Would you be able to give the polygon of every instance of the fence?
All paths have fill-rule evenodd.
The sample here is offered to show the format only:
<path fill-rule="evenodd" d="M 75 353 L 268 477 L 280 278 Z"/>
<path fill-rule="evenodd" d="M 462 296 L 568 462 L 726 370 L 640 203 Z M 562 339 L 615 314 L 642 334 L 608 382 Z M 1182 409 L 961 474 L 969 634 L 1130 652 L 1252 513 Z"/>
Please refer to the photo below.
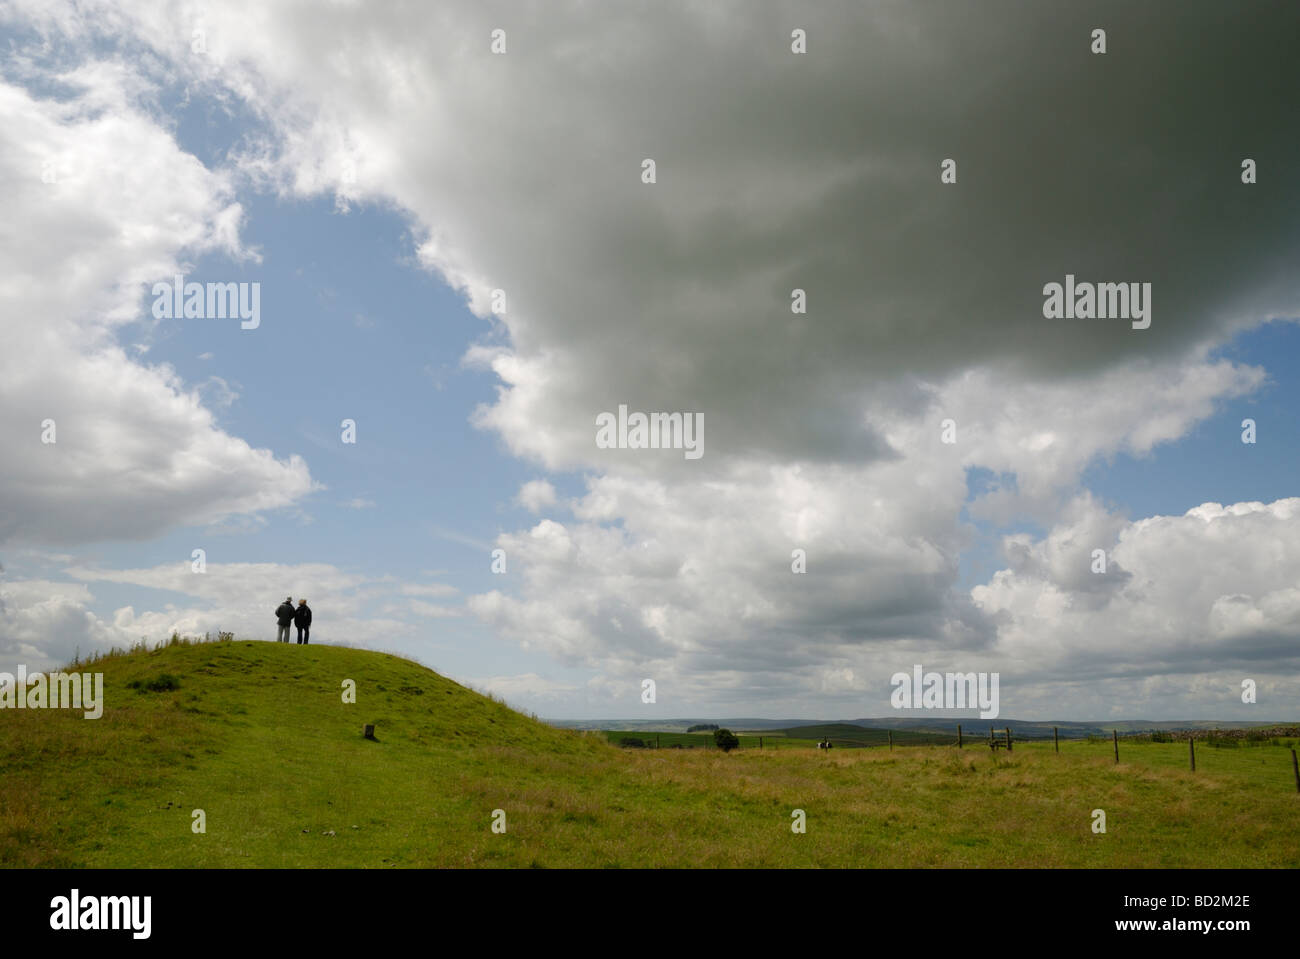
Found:
<path fill-rule="evenodd" d="M 873 730 L 863 726 L 862 738 L 827 736 L 802 738 L 786 735 L 736 733 L 739 743 L 732 749 L 810 749 L 824 742 L 841 749 L 882 748 L 892 750 L 897 746 L 948 746 L 960 749 L 985 747 L 1012 753 L 1016 745 L 1045 744 L 1047 737 L 1013 737 L 1010 727 L 1003 727 L 1000 734 L 990 725 L 988 737 L 968 736 L 962 725 L 958 723 L 955 739 L 939 734 L 919 734 L 909 730 L 896 741 L 893 730 Z M 1188 745 L 1187 764 L 1190 771 L 1196 771 L 1198 737 L 1202 749 L 1247 749 L 1260 747 L 1289 749 L 1290 769 L 1297 790 L 1300 794 L 1300 761 L 1293 740 L 1300 739 L 1300 727 L 1277 727 L 1266 729 L 1188 731 L 1166 732 L 1152 730 L 1123 737 L 1129 748 L 1143 749 L 1148 745 L 1167 745 L 1186 738 Z M 611 743 L 631 748 L 670 749 L 718 749 L 712 731 L 691 733 L 619 732 L 607 731 L 605 735 Z M 1109 742 L 1095 734 L 1067 739 L 1067 743 L 1094 745 L 1105 743 L 1110 746 L 1116 763 L 1121 761 L 1121 738 L 1114 728 Z M 1060 752 L 1059 727 L 1053 727 L 1051 740 L 1055 754 Z"/>

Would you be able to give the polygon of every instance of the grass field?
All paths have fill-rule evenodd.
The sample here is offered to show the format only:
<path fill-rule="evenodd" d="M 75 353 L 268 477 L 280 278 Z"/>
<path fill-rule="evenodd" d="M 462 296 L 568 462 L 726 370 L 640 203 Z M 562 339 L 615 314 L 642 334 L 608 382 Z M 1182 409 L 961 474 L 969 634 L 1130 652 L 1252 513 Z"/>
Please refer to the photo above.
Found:
<path fill-rule="evenodd" d="M 868 728 L 843 723 L 822 724 L 793 727 L 782 731 L 787 736 L 814 742 L 826 738 L 838 747 L 884 746 L 890 742 L 891 730 Z M 892 730 L 892 740 L 895 746 L 910 745 L 946 745 L 955 742 L 955 734 L 924 732 L 908 730 Z"/>
<path fill-rule="evenodd" d="M 807 747 L 732 751 L 616 748 L 605 737 L 550 728 L 402 658 L 344 648 L 238 641 L 163 648 L 78 667 L 105 673 L 106 707 L 99 721 L 64 710 L 0 711 L 0 863 L 9 866 L 595 866 L 1093 866 L 1097 867 L 1300 866 L 1300 808 L 1286 748 L 1198 749 L 1198 772 L 1186 771 L 1187 744 L 1120 743 L 1122 763 L 1114 764 L 1109 742 L 1022 745 L 1008 756 L 979 745 L 823 750 Z M 807 834 L 790 831 L 794 809 L 806 811 Z M 1105 809 L 1107 833 L 1092 833 L 1092 810 Z M 356 681 L 357 704 L 342 703 L 343 680 Z M 493 810 L 505 810 L 506 833 L 492 833 Z M 196 808 L 206 813 L 206 833 L 190 829 Z M 378 742 L 362 739 L 362 724 L 376 723 Z"/>

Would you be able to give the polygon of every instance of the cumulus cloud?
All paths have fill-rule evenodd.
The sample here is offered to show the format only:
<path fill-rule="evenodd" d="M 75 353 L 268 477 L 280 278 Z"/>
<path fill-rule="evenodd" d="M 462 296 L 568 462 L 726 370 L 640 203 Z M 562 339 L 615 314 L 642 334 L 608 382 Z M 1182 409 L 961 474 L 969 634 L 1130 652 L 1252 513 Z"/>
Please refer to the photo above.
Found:
<path fill-rule="evenodd" d="M 1225 24 L 1212 4 L 1113 8 L 1106 15 L 1130 55 L 1091 57 L 1086 43 L 1094 18 L 1010 2 L 993 11 L 907 5 L 829 5 L 804 13 L 812 51 L 790 54 L 788 13 L 777 3 L 732 8 L 673 3 L 649 13 L 556 6 L 530 11 L 484 4 L 442 7 L 415 31 L 403 13 L 332 7 L 305 32 L 292 11 L 225 5 L 205 22 L 221 53 L 182 59 L 180 68 L 236 90 L 266 116 L 277 134 L 251 167 L 291 192 L 346 191 L 349 199 L 397 200 L 428 231 L 420 253 L 486 319 L 492 287 L 509 292 L 510 311 L 494 318 L 505 338 L 469 354 L 503 382 L 476 422 L 500 432 L 514 452 L 554 468 L 673 469 L 671 457 L 599 458 L 592 442 L 593 415 L 625 401 L 632 409 L 697 410 L 709 416 L 712 456 L 858 461 L 890 455 L 860 412 L 879 401 L 877 384 L 907 376 L 937 383 L 975 367 L 1015 381 L 1074 382 L 1122 364 L 1180 358 L 1249 321 L 1297 313 L 1297 283 L 1285 267 L 1299 238 L 1286 215 L 1300 186 L 1280 175 L 1248 196 L 1219 145 L 1236 142 L 1262 156 L 1291 156 L 1296 146 L 1287 93 L 1271 81 L 1280 24 L 1239 18 Z M 1041 287 L 1066 275 L 1153 283 L 1154 325 L 1140 334 L 1121 321 L 1044 321 Z M 184 15 L 148 7 L 136 29 L 163 51 L 187 25 Z M 514 41 L 506 57 L 488 53 L 488 27 L 509 13 Z M 320 39 L 347 35 L 368 55 L 320 57 Z M 938 163 L 951 155 L 959 162 L 958 184 L 941 186 Z M 660 181 L 648 187 L 638 179 L 643 157 L 656 158 Z M 808 314 L 790 314 L 790 291 L 808 292 Z M 1179 77 L 1176 103 L 1150 76 Z M 1223 77 L 1198 67 L 1234 56 Z"/>
<path fill-rule="evenodd" d="M 1294 670 L 1300 666 L 1300 594 L 1295 577 L 1300 560 L 1300 498 L 1269 503 L 1205 504 L 1178 516 L 1156 516 L 1126 523 L 1086 500 L 1077 504 L 1076 515 L 1040 540 L 1012 536 L 1006 544 L 1010 567 L 996 573 L 989 583 L 972 589 L 974 602 L 997 622 L 997 648 L 1028 674 L 1065 669 L 1076 679 L 1092 676 L 1141 676 L 1204 672 L 1229 665 L 1240 670 Z M 1105 549 L 1108 558 L 1105 573 L 1093 572 L 1092 550 Z"/>
<path fill-rule="evenodd" d="M 517 499 L 520 505 L 532 512 L 537 513 L 548 507 L 555 505 L 557 498 L 555 489 L 547 480 L 531 480 L 523 485 L 520 489 Z"/>
<path fill-rule="evenodd" d="M 534 673 L 495 676 L 480 678 L 471 678 L 465 681 L 471 687 L 490 693 L 509 702 L 568 702 L 579 687 L 575 684 L 562 682 L 549 679 Z"/>
<path fill-rule="evenodd" d="M 69 662 L 77 655 L 85 656 L 127 643 L 123 635 L 110 624 L 103 623 L 85 608 L 91 597 L 85 585 L 34 579 L 17 581 L 0 578 L 0 671 L 12 671 L 19 664 L 25 664 L 31 671 L 46 670 Z"/>
<path fill-rule="evenodd" d="M 455 588 L 443 583 L 408 583 L 385 576 L 364 575 L 328 564 L 209 563 L 201 573 L 185 562 L 127 570 L 73 564 L 60 570 L 66 580 L 0 578 L 0 671 L 23 663 L 33 670 L 68 662 L 78 650 L 83 655 L 145 640 L 154 643 L 176 633 L 193 636 L 226 631 L 243 638 L 273 638 L 275 608 L 285 597 L 306 598 L 314 610 L 313 636 L 324 642 L 389 650 L 425 637 L 421 622 L 462 615 L 458 607 L 434 604 L 418 597 L 455 595 Z M 132 587 L 136 602 L 116 609 L 107 618 L 97 614 L 96 584 Z"/>
<path fill-rule="evenodd" d="M 305 462 L 294 456 L 282 459 L 221 430 L 202 398 L 206 393 L 217 407 L 228 406 L 237 396 L 220 377 L 189 387 L 166 365 L 149 366 L 125 351 L 115 338 L 122 325 L 139 317 L 146 284 L 182 270 L 181 255 L 215 251 L 241 257 L 237 228 L 241 215 L 227 175 L 206 169 L 135 103 L 145 82 L 122 64 L 91 61 L 56 78 L 71 93 L 61 99 L 36 97 L 19 87 L 0 81 L 0 176 L 7 182 L 5 227 L 0 228 L 0 252 L 6 264 L 0 295 L 6 349 L 0 355 L 0 444 L 10 453 L 0 480 L 0 542 L 71 544 L 110 539 L 145 539 L 171 528 L 287 506 L 308 493 L 313 485 Z"/>
<path fill-rule="evenodd" d="M 1277 75 L 1300 23 L 1300 8 L 1274 7 L 1271 18 L 1224 17 L 1218 3 L 1101 4 L 1077 12 L 1023 1 L 986 5 L 828 4 L 796 12 L 776 3 L 659 3 L 653 11 L 581 5 L 447 4 L 420 13 L 334 4 L 304 24 L 296 9 L 235 2 L 205 12 L 206 56 L 188 55 L 192 9 L 168 4 L 20 8 L 41 30 L 81 43 L 92 28 L 146 47 L 199 88 L 241 98 L 269 130 L 241 159 L 243 172 L 290 195 L 335 194 L 341 211 L 363 202 L 396 203 L 415 222 L 421 263 L 440 274 L 491 327 L 464 362 L 496 377 L 497 394 L 472 417 L 517 456 L 545 469 L 583 471 L 587 488 L 572 516 L 500 535 L 519 584 L 468 598 L 469 610 L 525 646 L 599 671 L 612 690 L 651 670 L 683 699 L 784 703 L 882 690 L 899 660 L 927 653 L 1011 663 L 1049 683 L 1077 668 L 1086 636 L 1123 612 L 1156 630 L 1158 656 L 1137 656 L 1120 643 L 1097 682 L 1124 682 L 1123 662 L 1155 679 L 1223 663 L 1225 636 L 1261 651 L 1289 636 L 1292 597 L 1278 579 L 1220 594 L 1194 619 L 1182 590 L 1209 586 L 1215 563 L 1163 566 L 1154 559 L 1181 536 L 1194 557 L 1232 525 L 1191 519 L 1164 536 L 1106 514 L 1078 487 L 1082 470 L 1099 455 L 1148 452 L 1264 382 L 1264 371 L 1218 358 L 1215 350 L 1244 327 L 1300 313 L 1298 180 L 1279 171 L 1300 150 L 1290 88 Z M 594 416 L 625 403 L 632 410 L 697 412 L 709 421 L 704 458 L 594 446 Z M 1152 327 L 1138 332 L 1123 320 L 1044 320 L 1042 288 L 1065 278 L 1152 283 Z M 963 517 L 972 467 L 1005 480 L 970 504 L 970 517 L 1004 523 L 1028 514 L 1052 532 L 1007 542 L 1009 568 L 969 595 L 954 587 L 974 530 Z M 306 468 L 266 455 L 258 483 L 194 511 L 266 509 L 306 489 Z M 1112 543 L 1111 579 L 1092 580 L 1077 565 L 1089 542 Z M 521 488 L 518 503 L 537 513 L 555 501 L 547 480 Z M 1163 619 L 1202 631 L 1180 662 Z M 1088 36 L 1104 20 L 1113 52 L 1091 56 Z M 509 54 L 490 55 L 488 30 L 508 24 Z M 1267 171 L 1255 187 L 1239 182 L 1244 155 Z M 809 53 L 789 52 L 792 21 L 808 30 Z M 957 183 L 939 183 L 943 159 L 957 160 Z M 230 206 L 203 210 L 208 221 L 232 224 Z M 792 549 L 807 550 L 807 573 L 791 572 Z M 509 310 L 492 313 L 492 289 L 508 291 Z M 656 184 L 639 179 L 645 157 L 657 161 Z M 807 313 L 790 312 L 794 289 L 806 291 Z M 955 421 L 956 443 L 941 441 L 943 420 Z M 267 478 L 284 469 L 278 500 Z"/>

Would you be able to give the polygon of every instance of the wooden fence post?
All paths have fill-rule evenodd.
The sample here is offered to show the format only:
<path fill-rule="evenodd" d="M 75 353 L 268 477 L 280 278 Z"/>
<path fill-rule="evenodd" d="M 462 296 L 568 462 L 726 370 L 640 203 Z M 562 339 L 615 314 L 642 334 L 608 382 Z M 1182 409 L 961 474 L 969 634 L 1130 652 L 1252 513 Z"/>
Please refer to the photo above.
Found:
<path fill-rule="evenodd" d="M 1189 735 L 1189 752 L 1190 770 L 1195 773 L 1194 736 Z"/>
<path fill-rule="evenodd" d="M 761 751 L 763 748 L 763 737 L 759 736 L 759 747 Z"/>
<path fill-rule="evenodd" d="M 1009 754 L 1012 750 L 1012 740 L 1010 732 L 1009 727 L 1005 727 L 1006 744 L 1006 748 Z"/>
<path fill-rule="evenodd" d="M 1293 762 L 1293 770 L 1296 782 L 1297 792 L 1300 792 L 1300 761 L 1297 760 L 1297 754 L 1295 749 L 1291 749 L 1291 753 Z"/>
<path fill-rule="evenodd" d="M 962 747 L 962 728 L 961 724 L 957 724 L 957 744 L 959 749 L 963 748 Z"/>
<path fill-rule="evenodd" d="M 1114 746 L 1115 762 L 1118 763 L 1119 761 L 1118 742 L 1117 730 L 1113 729 L 1113 738 Z"/>

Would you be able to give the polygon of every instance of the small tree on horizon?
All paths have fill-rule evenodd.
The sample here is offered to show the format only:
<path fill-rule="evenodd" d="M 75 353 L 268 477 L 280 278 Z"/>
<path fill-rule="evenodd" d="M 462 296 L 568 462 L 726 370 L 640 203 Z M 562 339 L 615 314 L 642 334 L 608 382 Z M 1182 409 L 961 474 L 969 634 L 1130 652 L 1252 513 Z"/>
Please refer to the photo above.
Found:
<path fill-rule="evenodd" d="M 725 752 L 729 751 L 739 745 L 739 739 L 729 729 L 721 728 L 714 731 L 714 737 L 716 746 Z"/>

